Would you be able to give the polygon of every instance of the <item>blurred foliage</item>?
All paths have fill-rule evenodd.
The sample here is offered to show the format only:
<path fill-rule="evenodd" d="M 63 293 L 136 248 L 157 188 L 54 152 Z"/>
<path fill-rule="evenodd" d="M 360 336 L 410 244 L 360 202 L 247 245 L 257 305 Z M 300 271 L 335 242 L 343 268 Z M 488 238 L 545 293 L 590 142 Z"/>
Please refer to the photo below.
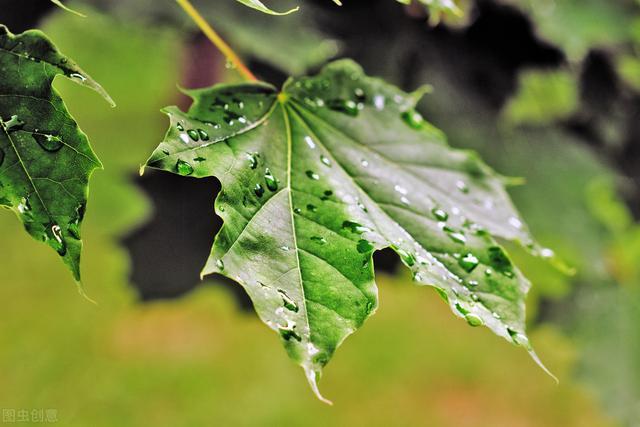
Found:
<path fill-rule="evenodd" d="M 555 121 L 568 118 L 576 109 L 578 105 L 578 82 L 568 71 L 529 71 L 519 74 L 519 88 L 517 94 L 510 99 L 503 111 L 504 120 L 510 125 L 520 125 L 524 124 L 541 125 L 550 124 Z"/>

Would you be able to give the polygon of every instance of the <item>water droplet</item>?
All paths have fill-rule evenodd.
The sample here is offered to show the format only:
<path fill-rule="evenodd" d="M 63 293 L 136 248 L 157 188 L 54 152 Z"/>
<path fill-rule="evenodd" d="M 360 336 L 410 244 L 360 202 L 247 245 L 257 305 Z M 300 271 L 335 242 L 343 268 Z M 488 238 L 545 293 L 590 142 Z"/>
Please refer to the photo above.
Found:
<path fill-rule="evenodd" d="M 255 185 L 254 189 L 254 193 L 255 193 L 257 197 L 262 197 L 264 193 L 264 189 L 259 183 Z"/>
<path fill-rule="evenodd" d="M 61 139 L 57 136 L 46 134 L 33 133 L 33 137 L 40 146 L 45 150 L 51 152 L 55 152 L 59 150 L 63 147 L 63 143 Z"/>
<path fill-rule="evenodd" d="M 518 332 L 513 329 L 509 327 L 507 327 L 507 331 L 511 338 L 514 343 L 514 344 L 527 348 L 531 347 L 530 346 L 528 338 L 523 334 Z"/>
<path fill-rule="evenodd" d="M 462 232 L 457 231 L 450 227 L 446 226 L 442 228 L 452 240 L 457 243 L 464 244 L 466 243 L 466 238 Z"/>
<path fill-rule="evenodd" d="M 475 280 L 469 280 L 467 283 L 469 286 L 474 287 L 479 285 L 479 282 Z"/>
<path fill-rule="evenodd" d="M 316 211 L 317 213 L 317 208 L 316 206 L 312 204 L 309 204 L 306 206 L 307 210 L 308 210 L 315 213 Z"/>
<path fill-rule="evenodd" d="M 323 245 L 327 243 L 327 241 L 324 237 L 318 236 L 312 236 L 310 239 L 315 242 Z"/>
<path fill-rule="evenodd" d="M 293 330 L 292 329 L 288 329 L 285 327 L 279 327 L 279 331 L 283 339 L 287 340 L 288 341 L 293 338 L 294 339 L 299 342 L 301 341 L 301 337 Z"/>
<path fill-rule="evenodd" d="M 542 248 L 540 251 L 540 256 L 544 258 L 550 258 L 555 256 L 554 251 L 548 248 Z M 0 165 L 2 163 L 1 159 L 0 161 Z"/>
<path fill-rule="evenodd" d="M 362 102 L 366 101 L 366 96 L 364 90 L 360 88 L 355 88 L 354 90 L 354 94 L 357 100 L 361 102 Z"/>
<path fill-rule="evenodd" d="M 277 290 L 281 297 L 283 301 L 284 307 L 291 311 L 295 312 L 299 312 L 299 308 L 295 301 L 289 297 L 285 291 L 281 289 Z"/>
<path fill-rule="evenodd" d="M 356 199 L 356 203 L 359 209 L 360 208 L 364 213 L 368 212 L 368 210 L 364 204 L 358 199 Z"/>
<path fill-rule="evenodd" d="M 321 162 L 327 166 L 331 167 L 331 160 L 327 157 L 323 155 L 321 155 L 320 158 Z"/>
<path fill-rule="evenodd" d="M 482 326 L 484 323 L 482 319 L 478 316 L 472 313 L 469 313 L 464 316 L 466 321 L 467 321 L 468 325 L 475 327 Z"/>
<path fill-rule="evenodd" d="M 284 245 L 280 247 L 280 249 L 286 252 L 287 252 L 291 249 L 288 246 Z"/>
<path fill-rule="evenodd" d="M 338 99 L 335 99 L 327 101 L 326 105 L 332 110 L 336 111 L 341 112 L 354 117 L 358 115 L 359 111 L 358 106 L 355 101 L 349 100 Z"/>
<path fill-rule="evenodd" d="M 401 113 L 402 120 L 413 129 L 418 130 L 422 128 L 424 124 L 424 120 L 422 116 L 418 112 L 413 109 Z"/>
<path fill-rule="evenodd" d="M 199 136 L 202 141 L 207 141 L 209 140 L 209 136 L 207 132 L 202 129 L 197 129 L 197 132 Z"/>
<path fill-rule="evenodd" d="M 305 136 L 304 139 L 307 144 L 311 149 L 315 149 L 316 145 L 312 138 L 309 136 Z"/>
<path fill-rule="evenodd" d="M 469 192 L 469 188 L 468 187 L 464 181 L 457 181 L 456 184 L 456 188 L 463 193 L 465 193 L 465 194 Z"/>
<path fill-rule="evenodd" d="M 197 130 L 193 129 L 190 129 L 186 131 L 188 135 L 193 141 L 198 141 L 199 139 L 199 134 Z"/>
<path fill-rule="evenodd" d="M 374 247 L 369 241 L 362 239 L 357 242 L 357 251 L 360 253 L 367 253 L 373 250 L 375 248 Z"/>
<path fill-rule="evenodd" d="M 194 171 L 193 167 L 187 162 L 183 160 L 177 160 L 176 165 L 176 169 L 179 174 L 185 176 L 191 175 Z"/>
<path fill-rule="evenodd" d="M 222 259 L 217 259 L 216 261 L 216 265 L 219 271 L 224 271 L 225 265 L 224 267 L 224 263 Z"/>
<path fill-rule="evenodd" d="M 356 222 L 350 221 L 347 220 L 342 223 L 342 228 L 343 228 L 347 229 L 353 233 L 357 233 L 360 234 L 362 233 L 371 231 L 372 230 Z"/>
<path fill-rule="evenodd" d="M 490 268 L 487 268 L 484 273 L 485 275 L 485 276 L 489 277 L 492 276 L 493 272 L 494 271 Z"/>
<path fill-rule="evenodd" d="M 410 267 L 414 266 L 416 261 L 415 256 L 407 251 L 394 245 L 390 246 L 400 257 L 403 263 Z"/>
<path fill-rule="evenodd" d="M 193 159 L 195 161 L 199 163 L 206 161 L 206 158 L 202 157 L 197 157 Z"/>
<path fill-rule="evenodd" d="M 181 133 L 179 136 L 183 143 L 187 144 L 191 141 L 190 140 L 189 136 L 185 133 Z"/>
<path fill-rule="evenodd" d="M 447 221 L 448 219 L 448 215 L 444 210 L 437 208 L 433 208 L 431 211 L 435 218 L 439 221 Z"/>
<path fill-rule="evenodd" d="M 176 125 L 177 130 L 181 132 L 184 131 L 184 126 L 180 123 L 178 122 Z"/>
<path fill-rule="evenodd" d="M 458 264 L 467 272 L 469 273 L 471 272 L 478 266 L 479 262 L 478 258 L 473 255 L 474 254 L 468 253 L 463 257 L 462 257 L 458 260 Z"/>
<path fill-rule="evenodd" d="M 269 168 L 265 168 L 265 181 L 267 188 L 271 191 L 276 191 L 278 187 L 278 185 L 277 181 L 274 176 L 271 172 Z"/>
<path fill-rule="evenodd" d="M 258 165 L 258 160 L 259 154 L 257 153 L 247 153 L 247 158 L 249 162 L 251 169 L 256 169 Z"/>
<path fill-rule="evenodd" d="M 319 180 L 319 175 L 316 173 L 310 170 L 307 170 L 306 173 L 307 176 L 311 179 L 315 180 Z"/>
<path fill-rule="evenodd" d="M 408 193 L 408 191 L 406 189 L 399 185 L 395 185 L 394 187 L 395 191 L 403 195 L 407 195 Z"/>
<path fill-rule="evenodd" d="M 522 227 L 522 223 L 518 218 L 514 217 L 510 217 L 508 220 L 509 224 L 513 227 L 517 229 L 521 229 Z"/>
<path fill-rule="evenodd" d="M 408 198 L 404 196 L 402 196 L 400 200 L 404 205 L 410 205 L 410 202 Z"/>
<path fill-rule="evenodd" d="M 367 160 L 363 159 L 361 161 L 361 165 L 366 168 L 367 167 L 369 166 L 369 162 Z"/>
<path fill-rule="evenodd" d="M 296 208 L 293 209 L 294 213 L 299 214 L 301 213 L 301 209 L 296 207 Z"/>

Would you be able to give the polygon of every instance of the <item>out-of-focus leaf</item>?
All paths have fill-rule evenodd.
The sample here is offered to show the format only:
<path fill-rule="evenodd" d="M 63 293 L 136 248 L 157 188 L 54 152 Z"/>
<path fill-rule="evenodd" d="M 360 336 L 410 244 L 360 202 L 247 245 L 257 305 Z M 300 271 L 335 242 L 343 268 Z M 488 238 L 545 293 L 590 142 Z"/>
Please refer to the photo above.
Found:
<path fill-rule="evenodd" d="M 252 11 L 232 0 L 219 1 L 203 0 L 192 0 L 193 4 L 202 14 L 240 54 L 258 59 L 290 75 L 299 75 L 314 67 L 322 64 L 338 53 L 339 45 L 335 40 L 329 39 L 318 29 L 314 21 L 315 11 L 312 4 L 306 4 L 300 11 L 276 19 L 265 14 Z M 150 20 L 172 25 L 194 27 L 179 7 L 158 8 L 155 0 L 85 0 L 103 9 L 129 20 Z M 290 2 L 275 1 L 269 3 L 284 10 Z"/>
<path fill-rule="evenodd" d="M 519 89 L 515 96 L 508 102 L 503 111 L 503 118 L 510 125 L 530 124 L 535 125 L 545 125 L 565 118 L 576 110 L 578 103 L 578 86 L 575 78 L 569 73 L 565 71 L 532 71 L 520 74 Z"/>
<path fill-rule="evenodd" d="M 284 12 L 277 12 L 264 5 L 261 1 L 257 0 L 235 0 L 244 5 L 264 13 L 272 15 L 286 15 L 297 11 L 298 7 L 289 10 Z"/>
<path fill-rule="evenodd" d="M 631 0 L 610 1 L 592 0 L 500 0 L 519 7 L 530 14 L 542 37 L 560 46 L 571 60 L 580 60 L 591 47 L 622 42 L 629 36 L 634 13 L 638 11 L 638 6 Z"/>
<path fill-rule="evenodd" d="M 80 279 L 80 258 L 81 246 L 80 227 L 85 212 L 89 178 L 93 170 L 100 167 L 100 163 L 91 149 L 87 138 L 67 111 L 63 101 L 51 85 L 55 76 L 62 75 L 93 89 L 112 102 L 104 90 L 70 59 L 60 53 L 41 31 L 30 31 L 14 36 L 5 26 L 0 26 L 0 67 L 3 71 L 3 77 L 0 83 L 0 205 L 14 211 L 34 238 L 45 243 L 57 251 L 71 270 L 76 280 Z"/>
<path fill-rule="evenodd" d="M 291 358 L 302 366 L 318 397 L 317 381 L 323 368 L 343 340 L 360 327 L 378 306 L 372 259 L 372 252 L 390 246 L 413 273 L 416 283 L 434 286 L 456 314 L 473 326 L 485 325 L 501 337 L 526 348 L 536 359 L 524 331 L 524 298 L 530 286 L 493 236 L 534 244 L 503 188 L 503 180 L 473 153 L 449 148 L 441 132 L 429 125 L 414 109 L 417 98 L 379 80 L 365 76 L 359 66 L 350 61 L 338 61 L 324 68 L 318 76 L 289 80 L 281 93 L 266 84 L 221 85 L 187 92 L 196 100 L 186 114 L 175 107 L 165 109 L 172 122 L 164 142 L 156 149 L 146 164 L 150 167 L 194 177 L 217 176 L 223 189 L 216 201 L 216 212 L 225 220 L 202 274 L 221 273 L 239 282 L 247 290 L 261 319 L 279 333 Z"/>

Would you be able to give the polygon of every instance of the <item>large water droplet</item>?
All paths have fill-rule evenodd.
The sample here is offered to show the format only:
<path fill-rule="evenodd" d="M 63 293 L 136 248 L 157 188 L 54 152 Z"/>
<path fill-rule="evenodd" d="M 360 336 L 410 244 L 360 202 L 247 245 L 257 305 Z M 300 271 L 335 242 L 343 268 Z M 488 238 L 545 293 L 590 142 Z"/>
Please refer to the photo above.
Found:
<path fill-rule="evenodd" d="M 199 136 L 202 141 L 207 141 L 209 140 L 209 136 L 207 132 L 202 129 L 197 129 L 197 132 Z"/>
<path fill-rule="evenodd" d="M 45 150 L 51 152 L 55 152 L 61 149 L 63 145 L 62 140 L 57 136 L 46 134 L 33 133 L 33 137 L 40 146 Z"/>
<path fill-rule="evenodd" d="M 193 129 L 190 129 L 186 131 L 188 135 L 193 141 L 198 141 L 199 139 L 199 134 L 197 130 Z"/>
<path fill-rule="evenodd" d="M 442 228 L 452 240 L 457 243 L 464 244 L 466 243 L 466 237 L 460 232 L 450 227 L 446 226 Z"/>
<path fill-rule="evenodd" d="M 265 181 L 267 188 L 271 191 L 276 191 L 278 187 L 278 184 L 276 179 L 268 167 L 265 170 Z"/>
<path fill-rule="evenodd" d="M 469 273 L 475 269 L 478 266 L 479 262 L 478 258 L 473 255 L 474 254 L 468 253 L 466 255 L 462 257 L 458 260 L 458 264 L 467 272 Z"/>
<path fill-rule="evenodd" d="M 188 162 L 179 159 L 176 163 L 176 169 L 179 174 L 185 176 L 191 175 L 194 171 L 193 167 Z"/>

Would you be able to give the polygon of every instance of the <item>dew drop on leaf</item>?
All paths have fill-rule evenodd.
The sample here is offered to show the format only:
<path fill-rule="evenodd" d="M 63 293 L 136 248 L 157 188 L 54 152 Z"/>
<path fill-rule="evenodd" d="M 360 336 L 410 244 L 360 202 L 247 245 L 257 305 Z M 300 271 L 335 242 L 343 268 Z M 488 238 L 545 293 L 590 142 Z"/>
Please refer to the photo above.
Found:
<path fill-rule="evenodd" d="M 216 261 L 216 265 L 219 270 L 219 271 L 223 271 L 225 267 L 222 259 L 217 259 Z"/>
<path fill-rule="evenodd" d="M 478 258 L 473 255 L 474 254 L 468 253 L 466 255 L 462 257 L 458 260 L 458 264 L 467 272 L 469 273 L 475 269 L 478 266 L 479 262 Z"/>
<path fill-rule="evenodd" d="M 55 152 L 61 149 L 63 145 L 62 140 L 57 136 L 46 134 L 33 133 L 33 137 L 40 146 L 45 150 L 49 152 Z"/>
<path fill-rule="evenodd" d="M 317 212 L 317 208 L 316 206 L 312 204 L 308 204 L 307 206 L 307 210 L 311 211 L 312 212 Z"/>
<path fill-rule="evenodd" d="M 179 159 L 176 163 L 176 169 L 179 174 L 185 176 L 191 175 L 194 171 L 193 167 L 188 162 Z"/>
<path fill-rule="evenodd" d="M 478 316 L 472 313 L 469 313 L 464 316 L 466 321 L 470 326 L 475 327 L 482 326 L 484 323 L 482 319 Z"/>
<path fill-rule="evenodd" d="M 343 113 L 354 117 L 358 115 L 359 111 L 358 106 L 354 101 L 350 100 L 336 99 L 327 101 L 327 105 L 329 109 Z"/>
<path fill-rule="evenodd" d="M 307 177 L 314 180 L 319 180 L 319 175 L 316 173 L 310 170 L 307 170 L 306 173 Z"/>
<path fill-rule="evenodd" d="M 199 134 L 197 130 L 193 129 L 190 129 L 186 131 L 188 135 L 193 141 L 198 141 L 199 139 Z"/>
<path fill-rule="evenodd" d="M 438 221 L 447 221 L 448 219 L 448 215 L 444 210 L 437 208 L 433 208 L 431 212 Z"/>
<path fill-rule="evenodd" d="M 364 239 L 360 239 L 357 243 L 357 251 L 360 253 L 367 253 L 373 250 L 374 246 L 368 241 Z"/>
<path fill-rule="evenodd" d="M 267 188 L 271 191 L 276 191 L 278 188 L 278 184 L 276 179 L 268 167 L 265 170 L 265 181 Z"/>
<path fill-rule="evenodd" d="M 422 128 L 424 124 L 424 120 L 422 116 L 418 112 L 413 109 L 401 113 L 402 120 L 413 129 L 418 130 Z"/>
<path fill-rule="evenodd" d="M 257 197 L 262 197 L 264 193 L 264 189 L 260 183 L 256 184 L 254 188 L 254 193 L 255 193 Z"/>
<path fill-rule="evenodd" d="M 331 162 L 329 158 L 323 155 L 321 155 L 320 158 L 321 162 L 325 165 L 331 167 Z"/>
<path fill-rule="evenodd" d="M 209 136 L 207 132 L 202 129 L 197 129 L 197 132 L 199 136 L 202 141 L 207 141 L 209 140 Z"/>
<path fill-rule="evenodd" d="M 251 169 L 256 169 L 258 165 L 258 157 L 259 157 L 258 153 L 247 153 L 247 157 Z"/>
<path fill-rule="evenodd" d="M 177 130 L 181 132 L 184 131 L 184 126 L 180 123 L 178 122 L 176 125 Z"/>

